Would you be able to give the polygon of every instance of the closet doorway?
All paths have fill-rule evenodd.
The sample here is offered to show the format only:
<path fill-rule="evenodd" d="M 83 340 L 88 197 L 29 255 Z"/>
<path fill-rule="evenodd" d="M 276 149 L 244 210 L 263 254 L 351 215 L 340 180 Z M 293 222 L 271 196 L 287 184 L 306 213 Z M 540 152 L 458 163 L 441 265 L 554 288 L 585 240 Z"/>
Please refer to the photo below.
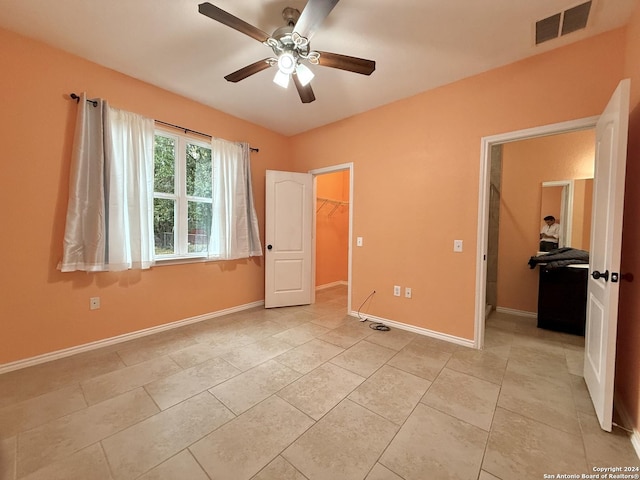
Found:
<path fill-rule="evenodd" d="M 353 164 L 349 163 L 310 171 L 314 178 L 314 193 L 315 199 L 314 222 L 314 240 L 313 269 L 314 291 L 341 285 L 345 285 L 347 289 L 347 314 L 351 311 L 352 214 L 353 170 Z"/>

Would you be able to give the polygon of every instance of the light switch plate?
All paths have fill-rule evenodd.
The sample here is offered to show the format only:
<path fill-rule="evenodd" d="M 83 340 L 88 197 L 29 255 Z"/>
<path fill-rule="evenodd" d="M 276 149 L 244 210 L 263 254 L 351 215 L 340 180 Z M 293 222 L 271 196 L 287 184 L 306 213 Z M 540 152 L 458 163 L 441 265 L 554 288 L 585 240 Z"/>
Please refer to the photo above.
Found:
<path fill-rule="evenodd" d="M 363 245 L 363 237 L 359 236 L 356 240 L 356 244 L 358 247 L 362 247 Z"/>
<path fill-rule="evenodd" d="M 453 251 L 456 252 L 462 252 L 463 250 L 463 241 L 461 240 L 454 240 L 454 244 Z"/>

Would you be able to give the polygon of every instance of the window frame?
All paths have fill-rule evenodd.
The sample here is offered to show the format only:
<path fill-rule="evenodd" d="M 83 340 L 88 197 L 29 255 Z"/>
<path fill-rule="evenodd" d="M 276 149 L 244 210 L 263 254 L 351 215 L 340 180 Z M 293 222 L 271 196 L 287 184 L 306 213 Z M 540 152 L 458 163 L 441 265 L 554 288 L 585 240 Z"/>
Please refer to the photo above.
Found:
<path fill-rule="evenodd" d="M 154 146 L 155 144 L 155 136 L 163 136 L 174 140 L 174 184 L 173 193 L 155 192 L 155 167 L 154 171 L 154 184 L 153 199 L 164 199 L 174 201 L 174 253 L 166 254 L 157 254 L 154 247 L 154 258 L 157 264 L 188 263 L 209 260 L 207 252 L 188 252 L 189 244 L 188 240 L 189 230 L 188 208 L 190 202 L 208 203 L 213 206 L 212 197 L 204 197 L 187 194 L 187 144 L 194 145 L 212 151 L 211 143 L 195 138 L 191 135 L 178 133 L 156 126 L 154 133 Z M 155 152 L 154 154 L 154 168 L 155 166 Z"/>

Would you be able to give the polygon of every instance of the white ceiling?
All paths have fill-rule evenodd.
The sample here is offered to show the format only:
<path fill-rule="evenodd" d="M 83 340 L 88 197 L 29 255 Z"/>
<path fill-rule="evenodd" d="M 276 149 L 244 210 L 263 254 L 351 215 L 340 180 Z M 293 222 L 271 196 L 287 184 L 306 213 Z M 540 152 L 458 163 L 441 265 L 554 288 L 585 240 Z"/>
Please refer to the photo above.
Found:
<path fill-rule="evenodd" d="M 268 47 L 249 37 L 198 13 L 198 0 L 0 0 L 0 26 L 47 43 L 100 64 L 286 135 L 293 135 L 442 85 L 622 26 L 626 23 L 638 0 L 594 0 L 587 28 L 534 47 L 534 26 L 536 21 L 581 3 L 586 0 L 341 0 L 312 38 L 312 49 L 376 60 L 377 68 L 371 77 L 320 66 L 311 66 L 316 76 L 311 82 L 317 101 L 302 105 L 293 84 L 286 91 L 272 82 L 275 69 L 268 69 L 237 83 L 228 83 L 223 76 L 272 54 Z M 215 5 L 268 33 L 283 25 L 281 13 L 284 7 L 304 8 L 306 0 L 209 0 Z M 100 92 L 88 91 L 89 95 L 100 96 Z"/>

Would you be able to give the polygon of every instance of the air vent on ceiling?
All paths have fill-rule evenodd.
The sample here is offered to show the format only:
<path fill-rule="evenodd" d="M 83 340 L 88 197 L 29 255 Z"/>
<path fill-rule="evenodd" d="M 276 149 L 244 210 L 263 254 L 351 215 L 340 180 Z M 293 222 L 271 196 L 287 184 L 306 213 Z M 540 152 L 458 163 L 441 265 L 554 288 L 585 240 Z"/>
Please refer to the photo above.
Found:
<path fill-rule="evenodd" d="M 558 37 L 560 29 L 561 19 L 561 12 L 552 16 L 546 18 L 537 22 L 536 23 L 536 45 L 541 43 Z"/>
<path fill-rule="evenodd" d="M 536 22 L 536 45 L 570 33 L 582 29 L 586 27 L 590 11 L 592 0 L 548 17 Z"/>

